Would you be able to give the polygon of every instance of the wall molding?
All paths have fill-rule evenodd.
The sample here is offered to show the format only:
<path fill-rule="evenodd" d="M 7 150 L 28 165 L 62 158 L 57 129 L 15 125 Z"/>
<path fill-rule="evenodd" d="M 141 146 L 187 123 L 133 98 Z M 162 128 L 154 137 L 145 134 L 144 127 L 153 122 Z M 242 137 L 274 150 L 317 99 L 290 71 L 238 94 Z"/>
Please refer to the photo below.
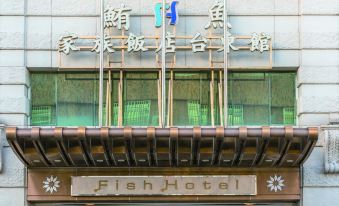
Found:
<path fill-rule="evenodd" d="M 322 127 L 322 131 L 320 135 L 324 135 L 325 145 L 325 156 L 324 154 L 325 160 L 325 173 L 339 173 L 339 125 L 334 125 L 332 126 L 328 126 Z"/>
<path fill-rule="evenodd" d="M 5 133 L 4 129 L 5 131 L 5 126 L 4 124 L 0 124 L 0 173 L 2 172 L 2 168 L 3 160 L 2 156 L 3 146 L 3 141 L 5 138 Z"/>

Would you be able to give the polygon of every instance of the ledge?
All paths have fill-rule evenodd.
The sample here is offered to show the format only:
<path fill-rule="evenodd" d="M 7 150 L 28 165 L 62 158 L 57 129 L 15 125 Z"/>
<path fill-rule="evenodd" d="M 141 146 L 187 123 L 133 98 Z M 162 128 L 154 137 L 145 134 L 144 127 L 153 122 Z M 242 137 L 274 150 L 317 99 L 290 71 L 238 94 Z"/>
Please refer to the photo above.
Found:
<path fill-rule="evenodd" d="M 157 128 L 153 127 L 143 128 L 132 127 L 114 128 L 103 127 L 99 128 L 88 128 L 84 127 L 68 128 L 55 127 L 45 128 L 34 127 L 30 128 L 23 128 L 7 127 L 6 132 L 7 140 L 19 159 L 29 168 L 44 167 L 214 167 L 299 167 L 307 158 L 316 144 L 318 137 L 318 128 L 277 127 L 263 127 L 228 127 L 204 128 L 200 127 L 182 128 Z"/>

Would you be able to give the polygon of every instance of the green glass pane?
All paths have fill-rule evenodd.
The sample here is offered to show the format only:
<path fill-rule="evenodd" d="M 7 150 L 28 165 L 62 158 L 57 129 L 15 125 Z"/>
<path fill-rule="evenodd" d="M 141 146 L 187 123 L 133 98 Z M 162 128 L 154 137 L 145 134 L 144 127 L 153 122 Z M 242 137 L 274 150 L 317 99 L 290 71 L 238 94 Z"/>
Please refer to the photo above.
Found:
<path fill-rule="evenodd" d="M 56 75 L 53 73 L 33 73 L 30 75 L 31 81 L 31 97 L 32 101 L 31 116 L 31 125 L 36 126 L 52 126 L 56 124 L 56 120 L 55 115 L 56 111 L 55 102 L 56 96 L 55 98 L 56 84 Z"/>
<path fill-rule="evenodd" d="M 271 124 L 276 125 L 295 125 L 295 114 L 296 116 L 295 107 L 295 82 L 296 74 L 291 72 L 284 73 L 271 73 L 271 120 Z"/>
<path fill-rule="evenodd" d="M 294 125 L 296 121 L 295 96 L 295 72 L 276 72 L 272 73 L 262 72 L 233 72 L 229 74 L 228 85 L 228 121 L 229 125 Z M 68 72 L 64 73 L 31 73 L 32 104 L 31 113 L 31 124 L 40 126 L 47 125 L 72 126 L 92 126 L 98 124 L 98 73 L 73 73 Z M 175 72 L 173 90 L 173 118 L 175 126 L 206 126 L 211 125 L 210 86 L 210 72 Z M 158 95 L 157 91 L 158 77 L 158 72 L 125 72 L 123 88 L 123 125 L 136 126 L 157 126 L 159 121 L 158 110 Z M 104 93 L 103 122 L 105 126 L 107 109 L 106 92 L 112 92 L 112 125 L 117 125 L 118 113 L 118 92 L 119 72 L 114 72 L 111 77 L 112 81 L 111 89 L 107 90 L 108 77 L 105 73 L 104 86 Z M 217 87 L 218 79 L 215 79 L 215 86 L 213 91 L 215 103 L 214 110 L 215 126 L 220 124 L 220 112 L 218 101 L 218 91 Z M 167 74 L 167 89 L 169 76 Z"/>
<path fill-rule="evenodd" d="M 209 104 L 209 74 L 205 72 L 190 72 L 192 73 L 175 72 L 173 87 L 173 124 L 176 126 L 193 126 L 206 125 L 210 124 L 210 110 L 208 106 Z"/>
<path fill-rule="evenodd" d="M 57 85 L 57 125 L 64 126 L 94 126 L 96 122 L 97 110 L 98 108 L 96 103 L 97 74 L 91 73 L 63 73 L 58 74 Z"/>
<path fill-rule="evenodd" d="M 126 126 L 159 126 L 158 119 L 158 73 L 154 72 L 126 72 L 124 78 L 123 105 L 123 124 Z M 117 120 L 116 111 L 114 116 Z"/>
<path fill-rule="evenodd" d="M 269 76 L 264 73 L 230 73 L 229 77 L 228 88 L 228 103 L 230 108 L 229 125 L 270 125 L 270 97 Z"/>
<path fill-rule="evenodd" d="M 210 91 L 211 73 L 209 72 L 175 72 L 173 90 L 173 124 L 176 126 L 208 126 L 212 125 L 211 118 L 211 110 L 210 93 L 213 92 L 214 96 L 214 124 L 216 125 L 220 124 L 218 97 L 218 79 L 216 78 L 214 82 L 214 87 L 212 91 Z M 215 77 L 219 76 L 215 71 Z"/>
<path fill-rule="evenodd" d="M 230 73 L 228 85 L 229 85 L 229 102 L 228 121 L 229 125 L 295 125 L 295 72 L 276 72 L 272 73 L 262 72 L 257 72 L 255 73 Z"/>

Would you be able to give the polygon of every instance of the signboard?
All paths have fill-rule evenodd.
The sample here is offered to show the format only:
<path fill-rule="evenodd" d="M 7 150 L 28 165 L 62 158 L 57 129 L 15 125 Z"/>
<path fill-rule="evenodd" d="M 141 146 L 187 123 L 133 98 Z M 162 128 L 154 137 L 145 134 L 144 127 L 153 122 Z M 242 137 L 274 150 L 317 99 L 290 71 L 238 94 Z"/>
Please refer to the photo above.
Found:
<path fill-rule="evenodd" d="M 72 176 L 71 185 L 71 196 L 120 196 L 139 195 L 143 196 L 148 195 L 257 195 L 257 182 L 256 175 L 223 175 L 221 176 Z"/>
<path fill-rule="evenodd" d="M 128 201 L 139 202 L 191 202 L 199 200 L 201 202 L 215 202 L 240 201 L 244 202 L 255 201 L 298 201 L 300 198 L 300 176 L 299 168 L 241 168 L 201 167 L 181 168 L 177 167 L 155 168 L 132 168 L 99 168 L 101 169 L 82 168 L 81 170 L 73 168 L 51 168 L 28 169 L 27 182 L 27 200 L 31 202 L 61 201 L 74 202 L 72 201 L 107 202 L 124 202 Z"/>
<path fill-rule="evenodd" d="M 141 53 L 151 53 L 150 57 L 155 56 L 154 60 L 155 62 L 153 69 L 160 68 L 158 64 L 160 52 L 163 48 L 166 54 L 171 54 L 172 60 L 168 68 L 176 68 L 176 60 L 175 56 L 177 52 L 208 53 L 209 64 L 208 68 L 223 68 L 222 61 L 212 58 L 227 49 L 226 53 L 235 52 L 251 52 L 255 58 L 264 59 L 265 64 L 256 67 L 240 66 L 231 67 L 234 69 L 241 68 L 249 68 L 272 69 L 272 38 L 269 34 L 259 31 L 254 31 L 250 34 L 238 35 L 233 35 L 231 31 L 232 25 L 228 22 L 224 22 L 224 15 L 227 15 L 227 11 L 224 7 L 224 3 L 220 0 L 216 0 L 206 12 L 207 20 L 202 22 L 201 31 L 196 33 L 188 34 L 175 27 L 179 23 L 180 5 L 179 1 L 173 1 L 169 4 L 166 4 L 166 17 L 162 16 L 163 11 L 162 3 L 156 3 L 153 8 L 154 14 L 154 24 L 155 30 L 154 35 L 144 35 L 142 32 L 138 33 L 129 32 L 130 28 L 135 24 L 131 23 L 131 11 L 134 9 L 128 5 L 123 4 L 117 9 L 107 4 L 104 14 L 104 44 L 103 48 L 105 55 L 105 69 L 144 69 L 139 65 L 126 65 L 125 58 L 134 53 L 141 55 Z M 58 60 L 59 68 L 66 69 L 84 68 L 84 66 L 68 66 L 62 62 L 62 57 L 66 58 L 69 54 L 81 51 L 87 52 L 100 53 L 100 36 L 85 36 L 80 34 L 68 33 L 60 37 L 57 45 L 59 54 Z M 166 31 L 164 42 L 161 41 L 160 29 L 162 26 L 163 18 L 168 18 L 169 27 Z M 111 35 L 117 31 L 121 32 L 121 35 Z M 190 69 L 202 69 L 204 68 L 195 66 Z M 225 36 L 220 34 L 226 32 Z"/>

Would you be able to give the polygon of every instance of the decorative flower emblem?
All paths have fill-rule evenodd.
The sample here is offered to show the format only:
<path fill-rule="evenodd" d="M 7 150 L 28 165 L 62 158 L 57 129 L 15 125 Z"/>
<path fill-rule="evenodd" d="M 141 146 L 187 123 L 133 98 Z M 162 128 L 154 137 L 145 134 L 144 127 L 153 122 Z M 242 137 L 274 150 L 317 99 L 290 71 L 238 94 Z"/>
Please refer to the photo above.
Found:
<path fill-rule="evenodd" d="M 269 187 L 271 192 L 272 191 L 276 192 L 278 191 L 282 191 L 282 190 L 285 185 L 283 183 L 285 180 L 282 179 L 282 176 L 280 176 L 274 175 L 274 177 L 270 176 L 270 180 L 267 181 L 267 187 Z"/>
<path fill-rule="evenodd" d="M 57 177 L 53 177 L 53 175 L 49 177 L 46 177 L 45 181 L 43 181 L 43 188 L 44 188 L 46 193 L 50 192 L 51 195 L 53 192 L 57 192 L 57 190 L 60 186 L 60 182 Z"/>

